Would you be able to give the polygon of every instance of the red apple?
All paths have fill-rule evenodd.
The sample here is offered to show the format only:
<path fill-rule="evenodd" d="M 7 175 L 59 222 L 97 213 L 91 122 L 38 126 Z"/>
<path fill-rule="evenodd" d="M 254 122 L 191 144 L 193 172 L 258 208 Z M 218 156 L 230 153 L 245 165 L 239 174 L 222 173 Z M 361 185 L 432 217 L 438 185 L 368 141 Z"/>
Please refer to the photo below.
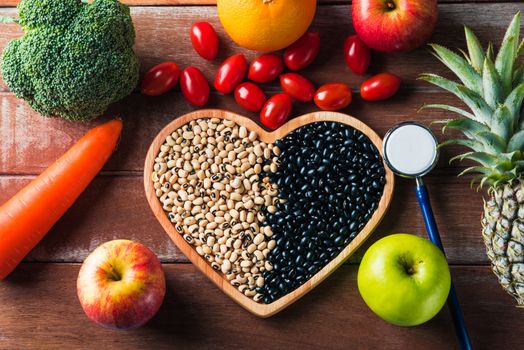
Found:
<path fill-rule="evenodd" d="M 165 293 L 165 279 L 162 267 L 157 257 L 150 249 L 139 243 L 127 240 L 114 240 L 101 245 L 88 256 L 81 267 L 77 282 L 77 293 L 81 304 L 87 316 L 96 323 L 109 328 L 120 329 L 131 329 L 136 328 L 146 323 L 156 314 L 162 303 Z"/>
<path fill-rule="evenodd" d="M 437 22 L 438 14 L 437 0 L 354 0 L 352 3 L 352 13 L 353 25 L 358 35 L 366 45 L 375 50 L 383 52 L 403 52 L 412 50 L 419 47 L 427 41 L 431 35 Z"/>

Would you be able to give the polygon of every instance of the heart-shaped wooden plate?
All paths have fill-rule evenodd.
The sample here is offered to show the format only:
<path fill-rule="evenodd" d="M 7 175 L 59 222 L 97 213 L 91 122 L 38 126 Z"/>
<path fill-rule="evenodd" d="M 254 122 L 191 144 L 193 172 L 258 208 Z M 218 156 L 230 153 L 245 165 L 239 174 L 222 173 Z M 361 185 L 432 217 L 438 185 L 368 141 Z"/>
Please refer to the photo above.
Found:
<path fill-rule="evenodd" d="M 199 110 L 182 116 L 169 123 L 156 137 L 152 143 L 147 154 L 144 171 L 144 185 L 149 204 L 158 220 L 173 241 L 189 260 L 227 295 L 247 310 L 260 317 L 268 317 L 275 314 L 288 306 L 303 296 L 319 284 L 339 267 L 371 234 L 383 217 L 387 210 L 391 200 L 394 186 L 394 175 L 388 167 L 384 165 L 386 183 L 378 206 L 371 218 L 355 238 L 329 263 L 320 270 L 310 279 L 293 291 L 269 304 L 259 303 L 239 292 L 225 277 L 220 271 L 215 271 L 205 259 L 199 255 L 193 247 L 175 230 L 175 226 L 171 223 L 157 198 L 151 177 L 155 161 L 161 146 L 172 132 L 195 119 L 210 118 L 228 119 L 257 133 L 259 140 L 270 143 L 282 138 L 294 130 L 313 122 L 330 121 L 346 124 L 358 130 L 367 136 L 381 153 L 382 147 L 382 140 L 373 130 L 359 120 L 344 114 L 332 112 L 319 112 L 307 114 L 292 120 L 273 132 L 267 132 L 250 119 L 227 111 L 219 110 Z"/>

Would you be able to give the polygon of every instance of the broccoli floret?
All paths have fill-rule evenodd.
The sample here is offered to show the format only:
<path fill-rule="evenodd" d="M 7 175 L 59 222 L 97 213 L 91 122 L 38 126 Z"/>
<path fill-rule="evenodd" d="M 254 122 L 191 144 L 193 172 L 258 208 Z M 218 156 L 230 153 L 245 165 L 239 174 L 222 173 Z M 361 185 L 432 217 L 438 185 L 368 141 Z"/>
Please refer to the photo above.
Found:
<path fill-rule="evenodd" d="M 135 34 L 128 7 L 115 0 L 96 0 L 91 4 L 84 3 L 80 0 L 23 0 L 19 6 L 20 23 L 27 34 L 22 37 L 11 41 L 6 47 L 3 54 L 2 67 L 3 78 L 10 89 L 20 98 L 24 99 L 37 111 L 45 116 L 57 116 L 71 120 L 88 120 L 103 114 L 110 104 L 130 94 L 137 85 L 139 70 L 139 61 L 132 48 L 135 38 Z"/>
<path fill-rule="evenodd" d="M 74 19 L 82 9 L 84 4 L 78 0 L 34 0 L 32 1 L 22 1 L 18 6 L 19 16 L 20 18 L 19 23 L 26 29 L 32 29 L 44 26 L 62 26 L 67 27 Z"/>

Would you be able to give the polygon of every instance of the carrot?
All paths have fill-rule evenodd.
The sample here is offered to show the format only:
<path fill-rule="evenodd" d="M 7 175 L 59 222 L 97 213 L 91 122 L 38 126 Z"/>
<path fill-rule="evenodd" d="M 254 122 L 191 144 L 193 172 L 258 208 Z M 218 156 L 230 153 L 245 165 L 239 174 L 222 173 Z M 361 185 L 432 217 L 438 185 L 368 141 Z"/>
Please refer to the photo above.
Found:
<path fill-rule="evenodd" d="M 72 205 L 101 169 L 115 149 L 122 129 L 122 120 L 114 119 L 89 131 L 79 141 L 51 166 L 4 204 L 0 208 L 0 281 L 9 275 L 22 260 L 38 243 L 58 220 Z"/>

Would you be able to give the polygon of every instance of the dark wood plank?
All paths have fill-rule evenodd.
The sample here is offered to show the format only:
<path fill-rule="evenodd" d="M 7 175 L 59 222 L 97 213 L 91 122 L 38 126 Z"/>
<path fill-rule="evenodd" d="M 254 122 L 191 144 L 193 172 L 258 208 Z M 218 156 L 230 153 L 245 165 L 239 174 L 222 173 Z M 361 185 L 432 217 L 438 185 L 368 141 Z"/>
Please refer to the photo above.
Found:
<path fill-rule="evenodd" d="M 222 59 L 234 53 L 242 52 L 252 59 L 256 53 L 241 49 L 230 41 L 219 23 L 215 7 L 209 6 L 198 7 L 190 6 L 181 7 L 134 7 L 132 11 L 137 33 L 136 50 L 141 59 L 143 71 L 165 60 L 174 60 L 182 66 L 195 65 L 201 68 L 208 78 L 212 77 Z M 457 4 L 440 4 L 440 18 L 436 31 L 431 40 L 452 47 L 464 47 L 462 24 L 466 24 L 476 31 L 483 42 L 491 41 L 498 43 L 513 14 L 518 10 L 524 10 L 524 3 L 498 3 L 479 6 L 475 3 Z M 305 70 L 304 74 L 319 84 L 328 82 L 334 79 L 346 82 L 355 88 L 362 82 L 362 78 L 350 73 L 342 58 L 341 49 L 346 35 L 353 33 L 349 5 L 319 6 L 312 29 L 320 31 L 322 38 L 322 50 L 315 64 Z M 422 90 L 435 89 L 423 82 L 416 81 L 416 77 L 423 72 L 429 71 L 448 75 L 445 68 L 429 53 L 425 46 L 411 53 L 390 55 L 376 54 L 369 72 L 392 71 L 402 77 L 406 88 Z M 197 19 L 205 19 L 213 23 L 219 34 L 222 43 L 219 58 L 214 62 L 208 62 L 198 57 L 191 46 L 188 33 L 189 27 Z M 21 35 L 20 29 L 16 24 L 3 25 L 0 34 L 0 51 L 12 39 Z M 0 9 L 0 15 L 16 15 L 16 9 Z M 0 82 L 0 91 L 6 91 L 6 85 Z"/>
<path fill-rule="evenodd" d="M 168 289 L 165 301 L 158 315 L 147 325 L 139 330 L 124 332 L 106 330 L 89 321 L 83 313 L 76 296 L 76 281 L 79 265 L 43 264 L 23 264 L 11 277 L 0 285 L 0 338 L 2 348 L 47 349 L 67 348 L 84 349 L 94 348 L 137 349 L 151 348 L 164 349 L 231 349 L 235 348 L 268 349 L 446 349 L 458 348 L 447 308 L 427 324 L 410 328 L 389 325 L 373 314 L 359 296 L 356 284 L 356 266 L 344 266 L 320 286 L 288 309 L 270 319 L 259 319 L 249 314 L 220 292 L 191 265 L 164 265 Z M 521 347 L 521 335 L 524 331 L 524 313 L 513 306 L 511 298 L 504 293 L 487 267 L 453 267 L 452 272 L 475 349 L 516 349 Z"/>
<path fill-rule="evenodd" d="M 47 236 L 27 258 L 27 261 L 81 262 L 96 247 L 102 243 L 111 239 L 124 238 L 140 241 L 152 248 L 164 262 L 188 261 L 173 244 L 157 222 L 148 206 L 145 196 L 141 177 L 102 176 L 97 178 L 75 204 L 55 226 Z M 480 216 L 482 208 L 481 195 L 472 190 L 462 181 L 453 181 L 453 175 L 443 169 L 427 176 L 427 183 L 433 195 L 433 205 L 445 247 L 451 263 L 484 264 L 488 263 L 481 237 Z M 425 231 L 413 188 L 414 183 L 406 180 L 399 180 L 390 209 L 385 219 L 370 239 L 349 261 L 359 262 L 362 255 L 370 244 L 383 236 L 393 233 L 406 232 L 425 236 Z M 0 177 L 0 203 L 6 200 L 29 181 L 28 177 L 10 177 Z"/>

